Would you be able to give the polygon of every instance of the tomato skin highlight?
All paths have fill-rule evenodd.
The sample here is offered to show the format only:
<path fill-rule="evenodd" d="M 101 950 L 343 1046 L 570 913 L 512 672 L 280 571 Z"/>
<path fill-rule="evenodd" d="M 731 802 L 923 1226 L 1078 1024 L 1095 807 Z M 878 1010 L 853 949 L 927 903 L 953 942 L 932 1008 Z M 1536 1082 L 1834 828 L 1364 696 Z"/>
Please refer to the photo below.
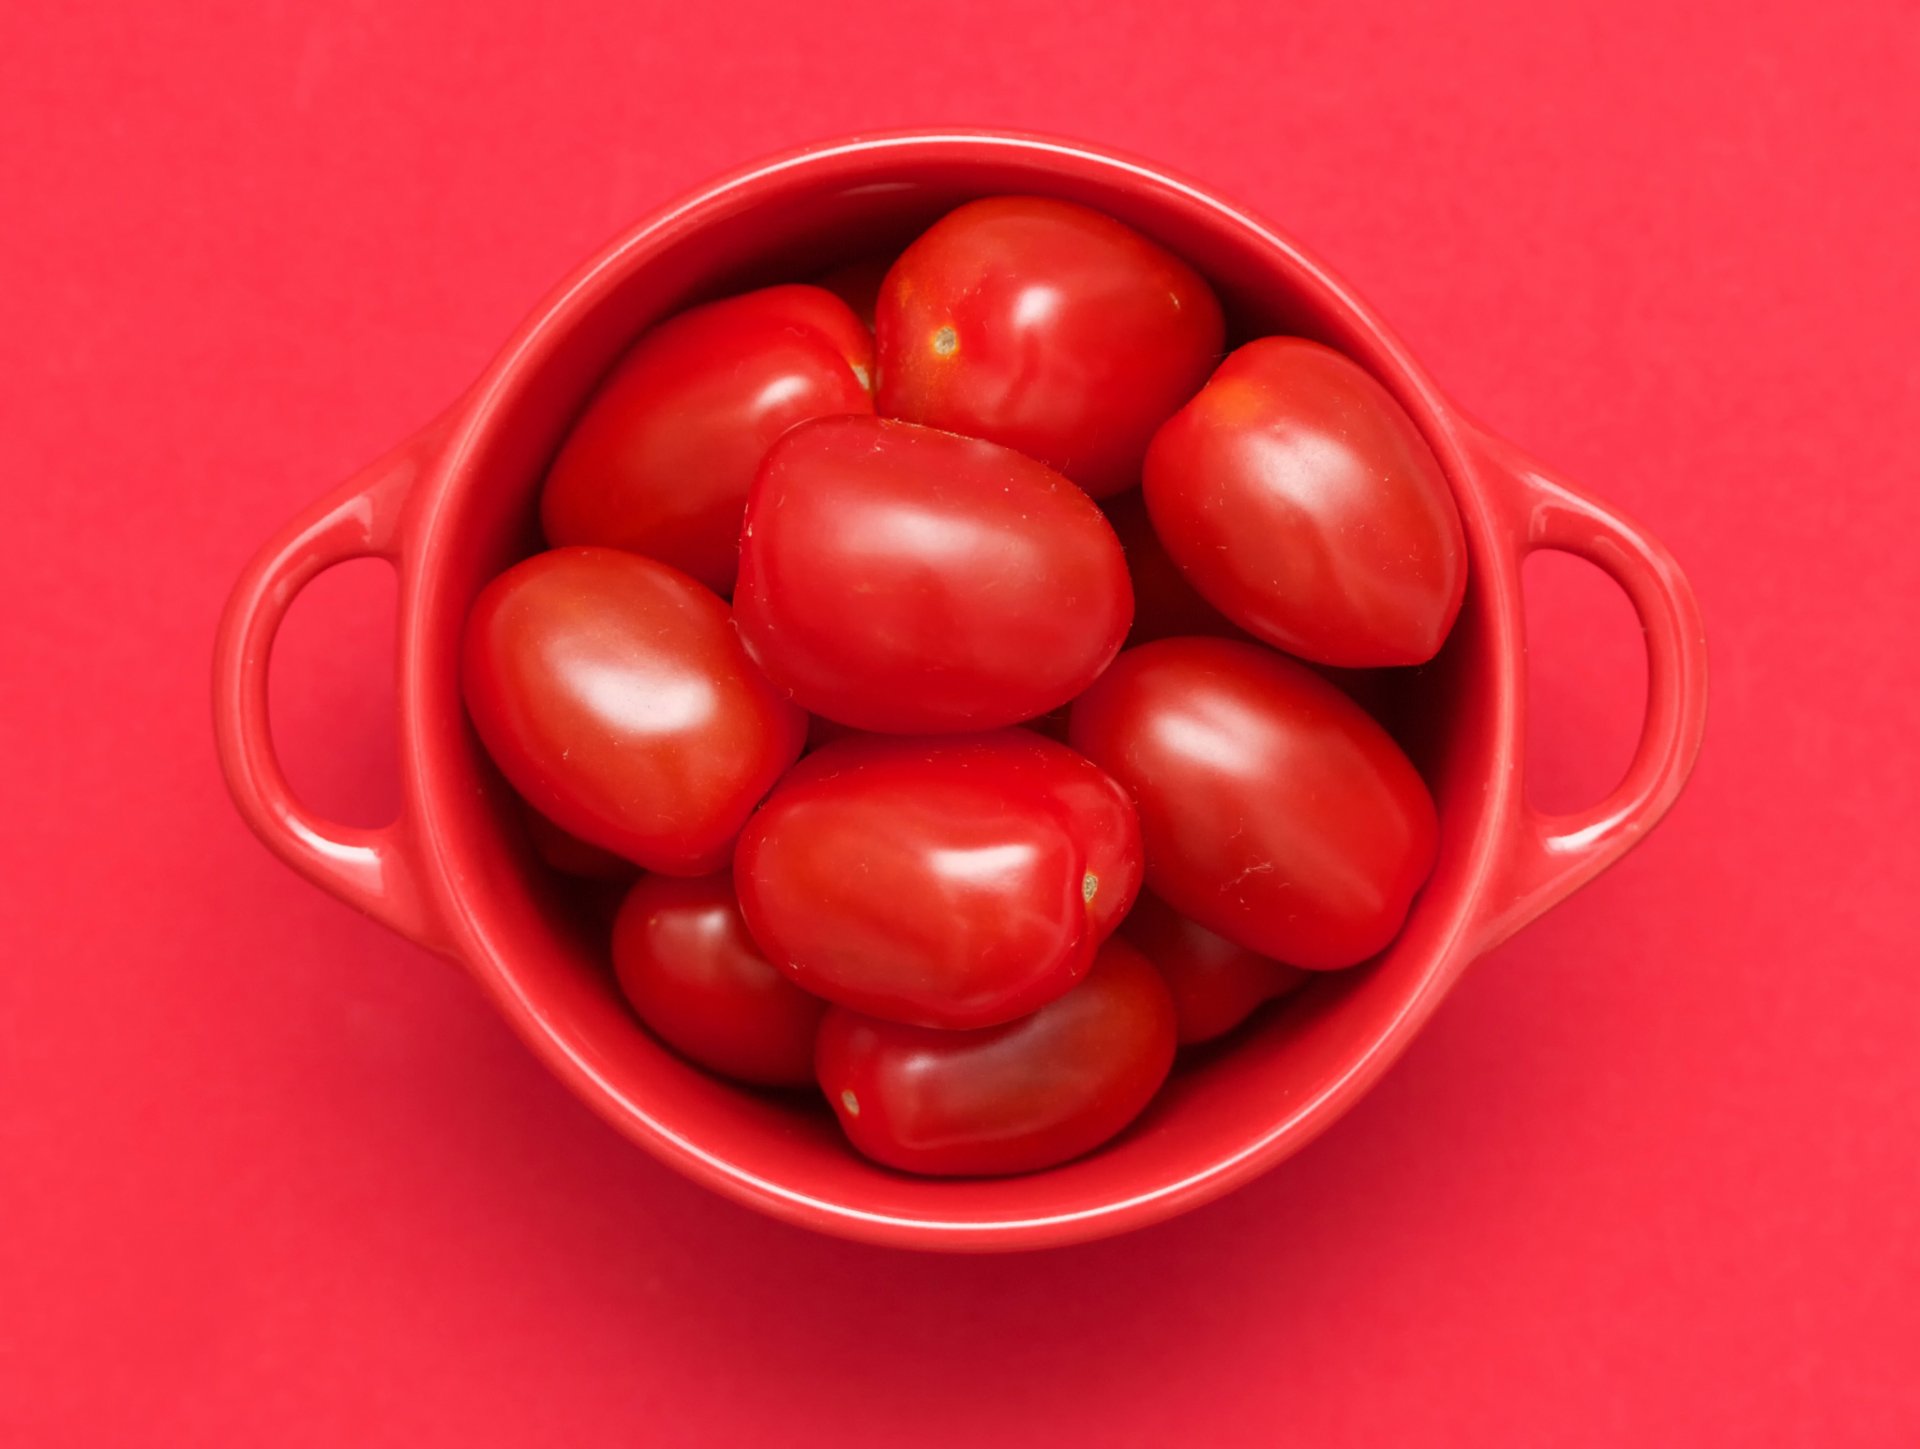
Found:
<path fill-rule="evenodd" d="M 816 1046 L 816 1077 L 850 1141 L 864 1155 L 884 1165 L 929 1176 L 989 1176 L 1041 1170 L 1079 1157 L 1108 1141 L 1136 1118 L 1165 1081 L 1176 1049 L 1175 1011 L 1166 983 L 1140 953 L 1117 937 L 1104 945 L 1086 979 L 1064 995 L 1017 1021 L 976 1031 L 939 1031 L 875 1019 L 838 1007 L 827 1013 Z"/>
<path fill-rule="evenodd" d="M 1152 432 L 1198 390 L 1221 353 L 1224 327 L 1220 306 L 1207 282 L 1188 264 L 1116 220 L 1071 202 L 1038 197 L 996 197 L 966 203 L 927 229 L 895 262 L 881 287 L 875 322 L 879 374 L 875 400 L 881 414 L 1003 444 L 1056 468 L 1097 498 L 1134 486 Z"/>
<path fill-rule="evenodd" d="M 649 870 L 678 875 L 706 875 L 728 863 L 735 838 L 758 802 L 801 751 L 807 718 L 764 679 L 739 646 L 723 602 L 691 578 L 655 561 L 604 547 L 551 550 L 518 563 L 486 585 L 469 613 L 463 644 L 462 682 L 468 713 L 488 753 L 518 793 L 562 830 Z"/>
<path fill-rule="evenodd" d="M 871 1015 L 951 1030 L 988 1026 L 1026 1014 L 1070 988 L 1086 972 L 1096 938 L 1085 893 L 1088 854 L 1053 774 L 1039 758 L 1050 742 L 1029 736 L 1030 750 L 958 740 L 855 736 L 826 745 L 800 762 L 775 789 L 741 834 L 734 862 L 736 888 L 748 927 L 769 959 L 807 991 Z"/>
<path fill-rule="evenodd" d="M 729 872 L 697 878 L 645 877 L 628 890 L 615 919 L 611 954 L 622 991 L 643 1022 L 671 1046 L 701 1066 L 736 1080 L 769 1087 L 811 1084 L 815 1037 L 827 1003 L 802 991 L 764 959 L 741 917 Z"/>
<path fill-rule="evenodd" d="M 1304 969 L 1333 969 L 1358 964 L 1391 943 L 1434 863 L 1438 831 L 1435 806 L 1423 780 L 1390 736 L 1345 695 L 1306 666 L 1258 645 L 1209 638 L 1177 638 L 1129 649 L 1072 707 L 1069 742 L 1127 787 L 1139 812 L 1146 851 L 1146 888 L 1179 913 L 1255 952 Z"/>
<path fill-rule="evenodd" d="M 1224 616 L 1266 643 L 1317 663 L 1353 668 L 1418 664 L 1434 657 L 1462 606 L 1468 568 L 1464 533 L 1445 473 L 1415 422 L 1378 381 L 1345 355 L 1303 338 L 1268 338 L 1246 344 L 1227 357 L 1198 395 L 1158 431 L 1146 456 L 1142 489 L 1156 535 L 1195 589 Z"/>
<path fill-rule="evenodd" d="M 1155 897 L 1143 894 L 1123 924 L 1122 935 L 1154 965 L 1168 985 L 1176 1009 L 1179 1045 L 1189 1046 L 1216 1039 L 1239 1027 L 1260 1005 L 1294 991 L 1310 974 L 1253 952 L 1177 913 Z"/>
<path fill-rule="evenodd" d="M 596 391 L 550 467 L 541 498 L 542 527 L 549 544 L 613 546 L 652 557 L 688 573 L 724 596 L 734 588 L 742 516 L 754 473 L 770 447 L 789 427 L 813 417 L 871 411 L 872 342 L 866 327 L 839 298 L 819 287 L 786 284 L 724 299 L 680 313 L 644 333 Z"/>
<path fill-rule="evenodd" d="M 1078 695 L 1117 653 L 1132 616 L 1132 595 L 1122 550 L 1104 516 L 1078 488 L 1036 462 L 993 444 L 898 422 L 852 415 L 806 423 L 787 433 L 766 457 L 748 502 L 734 610 L 742 643 L 768 676 L 809 712 L 870 732 L 922 734 L 992 729 L 1042 715 Z"/>

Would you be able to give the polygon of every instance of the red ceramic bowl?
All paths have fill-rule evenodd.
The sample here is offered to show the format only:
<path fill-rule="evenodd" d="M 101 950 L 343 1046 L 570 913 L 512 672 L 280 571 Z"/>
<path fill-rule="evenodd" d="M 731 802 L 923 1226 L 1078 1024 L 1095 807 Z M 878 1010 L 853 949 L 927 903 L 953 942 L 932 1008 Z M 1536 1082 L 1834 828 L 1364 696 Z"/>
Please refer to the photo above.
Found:
<path fill-rule="evenodd" d="M 215 679 L 217 744 L 231 791 L 251 827 L 296 870 L 415 941 L 458 960 L 552 1071 L 623 1133 L 695 1180 L 781 1218 L 849 1237 L 916 1247 L 983 1250 L 1069 1243 L 1148 1224 L 1209 1200 L 1276 1164 L 1328 1126 L 1387 1070 L 1473 958 L 1619 859 L 1669 808 L 1691 767 L 1705 721 L 1705 656 L 1696 604 L 1672 558 L 1641 530 L 1478 427 L 1441 396 L 1395 336 L 1345 286 L 1276 229 L 1184 180 L 1084 146 L 1008 134 L 893 134 L 813 147 L 725 178 L 648 219 L 560 287 L 536 310 L 474 388 L 437 421 L 296 518 L 265 546 L 239 581 L 219 630 Z M 1324 977 L 1225 1051 L 1179 1073 L 1136 1126 L 1093 1156 L 1038 1175 L 947 1182 L 896 1175 L 855 1157 L 826 1112 L 728 1087 L 659 1047 L 622 1005 L 594 930 L 530 853 L 520 815 L 463 717 L 456 667 L 463 617 L 483 583 L 537 545 L 536 496 L 543 469 L 596 381 L 644 327 L 693 301 L 888 249 L 964 198 L 1011 191 L 1068 197 L 1112 214 L 1185 256 L 1213 279 L 1241 333 L 1303 333 L 1341 349 L 1368 367 L 1413 414 L 1446 468 L 1464 523 L 1473 569 L 1465 606 L 1441 659 L 1418 675 L 1406 741 L 1435 791 L 1442 823 L 1438 866 L 1395 946 L 1375 965 Z M 288 603 L 324 568 L 369 554 L 390 560 L 399 574 L 399 721 L 404 807 L 390 826 L 355 830 L 317 818 L 292 797 L 272 751 L 266 693 L 268 651 Z M 1538 548 L 1566 550 L 1594 562 L 1625 589 L 1644 627 L 1650 668 L 1646 721 L 1627 777 L 1605 801 L 1574 816 L 1544 817 L 1524 802 L 1521 562 Z"/>

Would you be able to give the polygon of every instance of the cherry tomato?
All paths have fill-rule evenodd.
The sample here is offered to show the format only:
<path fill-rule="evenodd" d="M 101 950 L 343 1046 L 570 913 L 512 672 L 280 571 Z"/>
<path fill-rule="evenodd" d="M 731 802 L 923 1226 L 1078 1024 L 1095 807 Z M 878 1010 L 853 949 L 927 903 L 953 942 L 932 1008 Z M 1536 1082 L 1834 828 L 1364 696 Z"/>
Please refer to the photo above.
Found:
<path fill-rule="evenodd" d="M 900 256 L 882 286 L 877 312 L 878 405 L 882 414 L 1000 443 L 1053 466 L 1098 498 L 1134 485 L 1152 432 L 1195 393 L 1218 358 L 1223 336 L 1222 310 L 1206 282 L 1185 263 L 1116 220 L 1069 202 L 1035 197 L 999 197 L 966 203 L 930 228 Z"/>
<path fill-rule="evenodd" d="M 1390 943 L 1434 861 L 1438 828 L 1433 800 L 1411 763 L 1379 725 L 1312 669 L 1257 645 L 1217 639 L 1167 639 L 1128 650 L 1072 707 L 1069 741 L 1128 788 L 1139 811 L 1146 848 L 1146 886 L 1178 912 L 1252 950 L 1300 967 L 1328 970 L 1361 962 Z"/>
<path fill-rule="evenodd" d="M 779 1086 L 811 1084 L 815 1035 L 827 1004 L 801 990 L 765 960 L 747 929 L 736 902 L 730 873 L 690 879 L 648 876 L 636 883 L 625 897 L 613 926 L 612 953 L 616 974 L 625 995 L 642 1021 L 667 1043 L 698 1064 L 732 1078 L 754 1084 Z"/>
<path fill-rule="evenodd" d="M 469 714 L 494 761 L 519 793 L 564 830 L 651 870 L 678 875 L 704 875 L 725 864 L 740 828 L 766 791 L 800 752 L 806 728 L 805 714 L 778 696 L 738 646 L 723 602 L 692 579 L 658 562 L 610 549 L 572 547 L 538 555 L 514 566 L 483 589 L 469 616 L 464 640 L 463 683 Z"/>
<path fill-rule="evenodd" d="M 522 802 L 523 817 L 536 854 L 551 870 L 583 879 L 602 881 L 625 880 L 635 874 L 632 863 L 613 853 L 570 834 L 529 805 Z"/>
<path fill-rule="evenodd" d="M 1255 953 L 1180 915 L 1152 895 L 1143 895 L 1126 919 L 1121 933 L 1158 969 L 1169 988 L 1176 1010 L 1180 1045 L 1192 1045 L 1218 1038 L 1242 1024 L 1259 1006 L 1298 987 L 1309 973 Z"/>
<path fill-rule="evenodd" d="M 755 470 L 774 441 L 796 422 L 825 415 L 870 411 L 871 339 L 865 327 L 838 298 L 820 288 L 789 284 L 692 308 L 647 331 L 598 390 L 550 468 L 541 501 L 542 525 L 552 545 L 602 544 L 644 554 L 683 570 L 724 595 L 733 589 L 742 513 Z"/>
<path fill-rule="evenodd" d="M 1086 971 L 1093 941 L 1086 898 L 1087 854 L 1050 772 L 1006 750 L 983 750 L 967 741 L 855 737 L 827 745 L 788 773 L 741 835 L 735 857 L 736 888 L 750 929 L 770 960 L 813 993 L 871 1014 L 943 1028 L 979 1027 L 1022 1016 L 1065 990 Z M 1032 757 L 1047 743 L 1030 738 Z"/>
<path fill-rule="evenodd" d="M 879 291 L 893 259 L 889 257 L 869 257 L 835 268 L 818 278 L 817 284 L 840 298 L 869 330 L 874 326 Z"/>
<path fill-rule="evenodd" d="M 1134 623 L 1126 641 L 1129 646 L 1165 637 L 1192 635 L 1246 638 L 1245 632 L 1224 617 L 1200 595 L 1166 551 L 1153 528 L 1142 493 L 1136 488 L 1103 500 L 1102 507 L 1125 551 L 1135 602 Z"/>
<path fill-rule="evenodd" d="M 1434 657 L 1458 613 L 1466 583 L 1466 550 L 1457 508 L 1436 456 L 1408 414 L 1370 374 L 1337 351 L 1300 338 L 1269 338 L 1246 344 L 1226 359 L 1200 394 L 1160 429 L 1147 455 L 1143 490 L 1156 532 L 1189 579 L 1210 602 L 1256 637 L 1304 658 L 1346 667 L 1414 664 Z"/>
<path fill-rule="evenodd" d="M 1114 657 L 1129 625 L 1132 603 L 1123 552 L 1105 519 L 1084 493 L 1038 463 L 990 443 L 873 417 L 849 416 L 808 422 L 787 433 L 768 455 L 752 490 L 743 532 L 735 614 L 743 644 L 768 676 L 808 710 L 868 731 L 922 733 L 992 728 L 1040 715 L 1077 695 Z"/>
<path fill-rule="evenodd" d="M 1018 1021 L 977 1031 L 941 1031 L 880 1020 L 835 1007 L 822 1024 L 816 1050 L 816 1076 L 851 1142 L 864 1155 L 891 1167 L 930 1175 L 998 1175 L 1038 1170 L 1076 1158 L 1112 1138 L 1142 1111 L 1168 1075 L 1175 1051 L 1175 1012 L 1166 984 L 1138 952 L 1117 938 L 1104 944 L 1089 975 L 1076 988 Z"/>

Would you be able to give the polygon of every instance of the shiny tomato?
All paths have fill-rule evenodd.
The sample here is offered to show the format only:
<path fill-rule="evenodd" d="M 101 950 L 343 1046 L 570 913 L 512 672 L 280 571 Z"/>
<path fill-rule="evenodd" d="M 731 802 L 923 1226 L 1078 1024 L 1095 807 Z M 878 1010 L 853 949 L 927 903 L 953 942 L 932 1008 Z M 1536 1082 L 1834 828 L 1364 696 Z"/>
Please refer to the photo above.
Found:
<path fill-rule="evenodd" d="M 827 1004 L 800 989 L 764 959 L 740 915 L 729 873 L 690 879 L 648 876 L 636 883 L 624 898 L 613 927 L 612 958 L 622 991 L 644 1023 L 670 1045 L 696 1063 L 737 1080 L 764 1085 L 804 1085 L 811 1082 L 815 1035 Z"/>
<path fill-rule="evenodd" d="M 1132 601 L 1123 552 L 1104 516 L 1083 492 L 1037 462 L 993 444 L 872 417 L 851 416 L 807 422 L 786 434 L 770 452 L 753 487 L 743 531 L 735 616 L 743 644 L 768 676 L 811 712 L 873 732 L 926 733 L 993 728 L 1040 715 L 1078 694 L 1116 654 L 1131 618 Z"/>
<path fill-rule="evenodd" d="M 462 680 L 469 713 L 488 752 L 517 791 L 563 830 L 649 869 L 679 875 L 707 874 L 727 863 L 734 839 L 755 805 L 802 749 L 805 714 L 780 697 L 741 650 L 723 602 L 702 585 L 663 564 L 612 549 L 570 548 L 540 554 L 508 569 L 483 590 L 467 619 Z"/>
<path fill-rule="evenodd" d="M 1166 986 L 1150 963 L 1118 938 L 1105 944 L 1084 982 L 1021 1020 L 979 1031 L 941 1031 L 884 1021 L 835 1007 L 822 1024 L 816 1050 L 816 1077 L 853 1145 L 866 1156 L 891 1167 L 930 1175 L 999 1175 L 1044 1169 L 1082 1155 L 1115 1136 L 1142 1111 L 1168 1075 L 1175 1051 L 1175 1011 Z"/>
<path fill-rule="evenodd" d="M 826 415 L 870 411 L 871 337 L 841 300 L 821 288 L 788 284 L 695 307 L 646 332 L 596 392 L 551 466 L 541 500 L 542 525 L 550 543 L 607 545 L 641 553 L 681 569 L 724 595 L 733 589 L 742 514 L 755 470 L 775 440 L 798 421 Z"/>
<path fill-rule="evenodd" d="M 1144 894 L 1127 917 L 1121 934 L 1157 968 L 1168 986 L 1177 1012 L 1179 1044 L 1188 1046 L 1217 1038 L 1239 1026 L 1263 1003 L 1293 991 L 1309 974 L 1244 948 L 1176 912 L 1155 897 Z"/>
<path fill-rule="evenodd" d="M 1062 200 L 1004 196 L 965 204 L 932 226 L 903 253 L 886 277 L 875 313 L 880 413 L 1007 445 L 1057 469 L 1100 498 L 1138 483 L 1141 461 L 1154 430 L 1196 392 L 1221 354 L 1222 312 L 1208 284 L 1190 266 L 1124 225 L 1098 212 Z"/>
<path fill-rule="evenodd" d="M 1347 668 L 1415 664 L 1434 656 L 1462 605 L 1467 566 L 1463 531 L 1446 477 L 1415 422 L 1378 381 L 1343 354 L 1302 338 L 1268 338 L 1244 345 L 1227 358 L 1201 392 L 1158 432 L 1145 460 L 1144 493 L 1156 532 L 1190 581 L 1221 612 L 1257 637 L 1304 658 Z"/>
<path fill-rule="evenodd" d="M 1241 945 L 1296 966 L 1324 970 L 1356 964 L 1387 946 L 1434 863 L 1438 827 L 1434 804 L 1419 774 L 1386 732 L 1341 692 L 1307 667 L 1255 644 L 1180 637 L 1129 649 L 1072 707 L 1069 741 L 1125 785 L 1139 810 L 1145 846 L 1147 887 L 1176 910 Z"/>
<path fill-rule="evenodd" d="M 523 816 L 536 856 L 553 871 L 583 879 L 605 881 L 623 880 L 632 877 L 635 869 L 632 863 L 613 853 L 571 834 L 522 801 Z"/>
<path fill-rule="evenodd" d="M 735 882 L 748 926 L 770 960 L 813 993 L 873 1015 L 948 1028 L 982 1027 L 1025 1014 L 1064 991 L 1087 970 L 1093 938 L 1086 898 L 1087 854 L 1052 773 L 1011 749 L 985 749 L 967 740 L 868 738 L 843 739 L 811 754 L 788 774 L 742 832 L 735 857 Z M 1030 757 L 1054 746 L 1029 737 Z"/>
<path fill-rule="evenodd" d="M 1204 599 L 1170 557 L 1153 528 L 1141 491 L 1131 489 L 1102 501 L 1102 507 L 1125 551 L 1135 602 L 1134 622 L 1126 642 L 1130 646 L 1166 637 L 1196 635 L 1241 638 L 1248 636 Z"/>

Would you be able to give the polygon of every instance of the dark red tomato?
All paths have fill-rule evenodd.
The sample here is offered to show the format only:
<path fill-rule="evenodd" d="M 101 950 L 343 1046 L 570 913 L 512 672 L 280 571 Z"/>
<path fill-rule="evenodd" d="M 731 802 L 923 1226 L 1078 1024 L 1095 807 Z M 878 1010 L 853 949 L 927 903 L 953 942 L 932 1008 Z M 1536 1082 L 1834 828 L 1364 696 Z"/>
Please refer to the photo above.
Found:
<path fill-rule="evenodd" d="M 868 329 L 874 326 L 879 291 L 893 259 L 889 257 L 870 257 L 835 268 L 818 278 L 818 286 L 838 296 Z"/>
<path fill-rule="evenodd" d="M 469 614 L 464 642 L 463 685 L 469 713 L 490 755 L 518 792 L 565 831 L 647 868 L 675 875 L 705 875 L 726 864 L 736 835 L 759 800 L 801 751 L 806 716 L 774 691 L 739 647 L 723 602 L 696 581 L 658 562 L 610 549 L 572 548 L 550 551 L 519 563 L 486 586 Z"/>
<path fill-rule="evenodd" d="M 991 729 L 1043 714 L 1076 696 L 1114 657 L 1127 630 L 1133 604 L 1122 550 L 1104 517 L 1083 492 L 1040 464 L 993 444 L 872 417 L 849 416 L 808 422 L 790 431 L 770 452 L 753 487 L 743 532 L 735 614 L 742 641 L 766 674 L 809 711 L 862 729 L 896 734 Z"/>
<path fill-rule="evenodd" d="M 1227 358 L 1198 396 L 1160 429 L 1146 458 L 1143 489 L 1155 529 L 1170 554 L 1208 601 L 1255 636 L 1304 658 L 1348 668 L 1413 664 L 1432 658 L 1444 640 L 1462 603 L 1467 565 L 1463 531 L 1445 474 L 1414 422 L 1379 382 L 1343 354 L 1302 338 L 1269 338 L 1246 344 Z"/>
<path fill-rule="evenodd" d="M 632 863 L 613 853 L 570 834 L 529 805 L 522 803 L 522 811 L 536 855 L 552 870 L 583 879 L 603 881 L 624 880 L 635 874 Z"/>
<path fill-rule="evenodd" d="M 816 1077 L 853 1145 L 866 1156 L 894 1168 L 928 1175 L 999 1175 L 1039 1170 L 1076 1158 L 1112 1138 L 1142 1111 L 1168 1075 L 1176 1048 L 1175 1012 L 1167 986 L 1136 950 L 1117 939 L 1104 944 L 1090 973 L 1077 987 L 1023 1019 L 982 1030 L 954 1032 L 897 1024 L 835 1007 L 822 1024 L 816 1050 Z"/>
<path fill-rule="evenodd" d="M 775 440 L 796 422 L 831 414 L 870 411 L 871 340 L 864 326 L 838 298 L 820 288 L 793 285 L 769 288 L 701 306 L 675 316 L 643 335 L 599 389 L 567 438 L 549 473 L 541 500 L 542 528 L 554 545 L 591 544 L 623 548 L 665 561 L 725 595 L 733 588 L 742 515 L 755 470 Z"/>
<path fill-rule="evenodd" d="M 736 902 L 730 873 L 691 879 L 648 876 L 636 883 L 623 901 L 612 932 L 613 965 L 624 994 L 642 1020 L 664 1041 L 700 1065 L 743 1082 L 776 1087 L 811 1083 L 815 1036 L 827 1004 L 801 990 L 765 960 L 747 929 Z"/>
<path fill-rule="evenodd" d="M 813 993 L 873 1015 L 951 1029 L 984 1026 L 1021 1016 L 1062 993 L 1086 971 L 1093 941 L 1085 895 L 1088 857 L 1050 775 L 1008 751 L 996 754 L 959 741 L 863 737 L 838 741 L 810 755 L 789 773 L 742 832 L 735 858 L 735 882 L 748 926 L 770 960 Z M 1030 740 L 1035 756 L 1046 742 Z"/>
<path fill-rule="evenodd" d="M 1076 204 L 1031 196 L 972 201 L 944 217 L 910 246 L 887 274 L 877 308 L 878 404 L 882 414 L 1000 443 L 1051 465 L 1100 498 L 1133 486 L 1152 432 L 1195 393 L 1220 355 L 1224 328 L 1219 304 L 1204 279 L 1184 262 L 1115 220 Z"/>
<path fill-rule="evenodd" d="M 1122 926 L 1122 935 L 1156 966 L 1168 986 L 1176 1009 L 1180 1045 L 1192 1045 L 1218 1038 L 1242 1024 L 1259 1006 L 1298 987 L 1309 973 L 1253 952 L 1181 915 L 1151 895 L 1142 896 Z"/>
<path fill-rule="evenodd" d="M 1146 849 L 1146 886 L 1180 913 L 1261 954 L 1312 970 L 1345 967 L 1370 957 L 1391 942 L 1434 862 L 1437 834 L 1435 807 L 1423 781 L 1394 741 L 1345 695 L 1306 666 L 1252 643 L 1184 637 L 1129 649 L 1073 706 L 1069 741 L 1127 787 L 1139 811 Z"/>
<path fill-rule="evenodd" d="M 1200 595 L 1166 551 L 1153 528 L 1142 493 L 1136 488 L 1103 500 L 1102 507 L 1125 551 L 1135 600 L 1134 622 L 1126 643 L 1130 646 L 1165 637 L 1192 635 L 1246 638 L 1246 633 L 1224 617 Z"/>

